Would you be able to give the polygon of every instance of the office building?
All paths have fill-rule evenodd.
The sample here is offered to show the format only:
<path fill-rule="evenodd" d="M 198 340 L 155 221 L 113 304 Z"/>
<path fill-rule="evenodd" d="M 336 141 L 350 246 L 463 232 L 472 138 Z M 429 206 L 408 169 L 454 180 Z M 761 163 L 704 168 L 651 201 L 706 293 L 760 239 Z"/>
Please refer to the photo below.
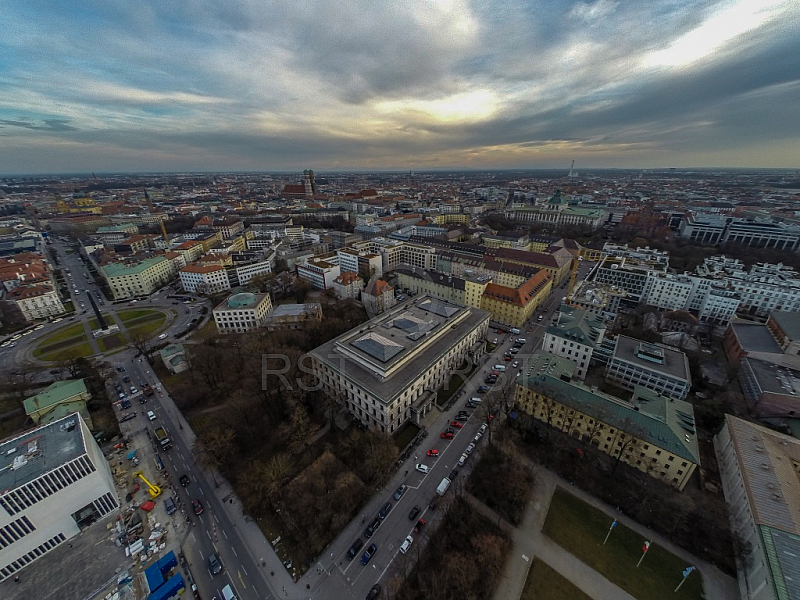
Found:
<path fill-rule="evenodd" d="M 175 264 L 164 256 L 155 256 L 141 259 L 135 257 L 103 265 L 99 269 L 106 280 L 115 300 L 146 296 L 152 293 L 167 283 L 175 277 Z"/>
<path fill-rule="evenodd" d="M 430 410 L 439 388 L 448 383 L 455 372 L 468 369 L 470 364 L 477 364 L 484 351 L 489 314 L 482 310 L 452 303 L 425 295 L 395 307 L 312 351 L 313 369 L 325 392 L 345 407 L 364 425 L 390 435 L 410 419 L 416 423 Z"/>
<path fill-rule="evenodd" d="M 295 264 L 296 273 L 298 277 L 311 283 L 315 289 L 322 290 L 332 289 L 334 280 L 341 275 L 341 269 L 339 265 L 337 256 L 335 254 L 322 257 L 310 257 L 304 262 Z"/>
<path fill-rule="evenodd" d="M 13 577 L 22 569 L 58 546 L 66 542 L 106 515 L 117 512 L 119 508 L 116 486 L 106 459 L 80 416 L 73 414 L 0 442 L 0 456 L 4 457 L 6 463 L 0 473 L 0 573 L 0 582 Z"/>
<path fill-rule="evenodd" d="M 202 294 L 211 294 L 229 289 L 231 287 L 225 266 L 218 264 L 208 264 L 204 265 L 194 264 L 190 264 L 180 270 L 179 273 L 182 289 L 187 292 Z"/>
<path fill-rule="evenodd" d="M 265 325 L 267 317 L 272 310 L 270 294 L 237 293 L 230 296 L 213 309 L 212 313 L 218 333 L 245 333 Z"/>
<path fill-rule="evenodd" d="M 691 387 L 691 378 L 688 360 L 684 353 L 661 344 L 653 344 L 618 334 L 614 344 L 614 349 L 606 369 L 605 379 L 632 391 L 637 386 L 641 386 L 669 398 L 683 400 L 685 399 Z"/>
<path fill-rule="evenodd" d="M 585 378 L 594 351 L 603 341 L 606 329 L 604 320 L 594 313 L 567 305 L 562 304 L 551 323 L 547 325 L 542 343 L 542 349 L 546 352 L 572 361 L 575 365 L 575 374 L 580 380 Z"/>
<path fill-rule="evenodd" d="M 625 401 L 570 379 L 575 365 L 560 357 L 536 352 L 525 365 L 524 373 L 516 379 L 515 403 L 521 411 L 547 426 L 553 427 L 629 465 L 682 491 L 700 463 L 692 404 L 670 399 L 636 386 L 632 401 Z"/>
<path fill-rule="evenodd" d="M 714 439 L 714 443 L 723 491 L 729 508 L 731 530 L 741 542 L 742 555 L 736 562 L 741 600 L 785 600 L 800 598 L 800 527 L 800 441 L 794 438 L 727 414 L 724 426 Z"/>

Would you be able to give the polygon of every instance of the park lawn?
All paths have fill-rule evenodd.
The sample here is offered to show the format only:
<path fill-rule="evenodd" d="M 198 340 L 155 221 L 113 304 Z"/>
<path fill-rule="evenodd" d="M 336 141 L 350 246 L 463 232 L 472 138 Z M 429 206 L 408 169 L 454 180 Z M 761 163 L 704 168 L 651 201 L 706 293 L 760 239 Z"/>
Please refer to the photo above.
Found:
<path fill-rule="evenodd" d="M 120 334 L 114 334 L 109 336 L 103 337 L 96 340 L 102 351 L 106 352 L 110 350 L 116 349 L 125 344 L 125 341 Z"/>
<path fill-rule="evenodd" d="M 85 337 L 85 332 L 83 322 L 80 323 L 76 323 L 60 329 L 45 338 L 38 343 L 40 347 L 49 345 L 72 338 Z"/>
<path fill-rule="evenodd" d="M 166 320 L 166 316 L 163 316 L 162 318 L 144 323 L 128 329 L 127 332 L 131 335 L 149 336 L 159 330 L 163 325 Z"/>
<path fill-rule="evenodd" d="M 99 320 L 95 317 L 90 320 L 89 324 L 91 330 L 97 330 L 100 326 Z M 103 317 L 107 324 L 113 324 L 113 320 L 110 314 L 105 313 L 101 313 Z"/>
<path fill-rule="evenodd" d="M 140 309 L 132 309 L 119 311 L 115 314 L 125 323 L 138 319 L 145 318 L 155 318 L 155 316 L 163 314 L 161 311 L 148 308 L 144 308 Z"/>
<path fill-rule="evenodd" d="M 541 560 L 534 560 L 526 581 L 520 600 L 591 600 L 591 597 L 584 593 L 567 579 Z"/>
<path fill-rule="evenodd" d="M 558 487 L 554 492 L 543 529 L 547 536 L 612 582 L 639 600 L 656 600 L 667 598 L 678 600 L 699 600 L 704 596 L 700 573 L 692 572 L 677 594 L 672 592 L 682 579 L 682 570 L 689 566 L 686 562 L 654 543 L 650 547 L 640 566 L 635 568 L 642 555 L 644 537 L 621 524 L 613 529 L 605 546 L 603 541 L 614 519 Z"/>
<path fill-rule="evenodd" d="M 92 348 L 88 341 L 83 343 L 43 355 L 39 357 L 39 360 L 56 362 L 80 357 L 84 357 L 92 355 Z"/>

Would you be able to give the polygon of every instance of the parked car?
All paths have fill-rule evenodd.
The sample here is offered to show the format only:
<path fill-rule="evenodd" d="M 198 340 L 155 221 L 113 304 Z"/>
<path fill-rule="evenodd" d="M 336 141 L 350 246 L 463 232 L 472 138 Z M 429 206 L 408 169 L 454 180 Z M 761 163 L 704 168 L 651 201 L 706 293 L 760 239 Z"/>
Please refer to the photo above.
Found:
<path fill-rule="evenodd" d="M 136 412 L 135 412 L 127 414 L 120 419 L 120 422 L 125 422 L 131 420 L 136 417 Z"/>
<path fill-rule="evenodd" d="M 348 551 L 347 556 L 349 560 L 353 560 L 363 546 L 363 542 L 359 537 L 352 545 Z"/>
<path fill-rule="evenodd" d="M 376 517 L 366 529 L 365 532 L 365 537 L 371 538 L 372 536 L 379 527 L 381 523 L 381 519 Z"/>
<path fill-rule="evenodd" d="M 440 437 L 443 439 L 451 439 L 455 436 L 454 435 L 452 432 L 448 431 L 441 433 Z"/>
<path fill-rule="evenodd" d="M 400 552 L 403 554 L 406 554 L 410 548 L 410 547 L 413 543 L 413 537 L 409 535 L 405 539 L 400 548 Z"/>
<path fill-rule="evenodd" d="M 484 393 L 488 391 L 489 391 L 489 387 L 485 386 L 486 385 L 482 385 L 478 387 L 477 392 L 478 393 Z"/>
<path fill-rule="evenodd" d="M 414 528 L 414 532 L 418 532 L 425 526 L 426 522 L 424 519 L 420 518 L 417 522 Z"/>
<path fill-rule="evenodd" d="M 462 423 L 459 421 L 453 421 L 449 424 L 452 426 L 459 429 L 463 427 L 463 423 Z"/>
<path fill-rule="evenodd" d="M 382 509 L 380 510 L 378 515 L 381 520 L 385 519 L 391 511 L 393 506 L 392 503 L 389 502 L 384 505 Z"/>
<path fill-rule="evenodd" d="M 393 496 L 396 501 L 401 499 L 401 498 L 407 490 L 407 485 L 403 484 L 396 490 Z"/>
<path fill-rule="evenodd" d="M 196 515 L 200 515 L 204 512 L 204 508 L 200 500 L 196 499 L 192 501 L 192 503 L 193 509 Z"/>
<path fill-rule="evenodd" d="M 488 427 L 488 425 L 489 424 L 485 423 L 481 425 L 480 430 L 481 433 L 484 433 Z"/>
<path fill-rule="evenodd" d="M 154 412 L 152 411 L 148 411 L 147 414 L 149 420 L 151 420 L 151 421 L 156 419 L 156 416 Z"/>
<path fill-rule="evenodd" d="M 469 419 L 469 416 L 467 415 L 457 415 L 455 418 L 456 421 L 460 421 L 465 422 Z"/>
<path fill-rule="evenodd" d="M 415 467 L 416 470 L 422 473 L 427 474 L 429 470 L 428 466 L 427 466 L 423 464 L 416 464 Z"/>
<path fill-rule="evenodd" d="M 380 584 L 375 584 L 371 589 L 366 597 L 366 600 L 374 600 L 380 595 L 381 589 L 382 589 Z"/>
<path fill-rule="evenodd" d="M 166 497 L 164 503 L 167 514 L 170 515 L 174 514 L 178 510 L 174 502 L 171 497 Z"/>
<path fill-rule="evenodd" d="M 515 368 L 519 367 L 519 361 L 516 361 L 512 362 L 512 367 Z"/>
<path fill-rule="evenodd" d="M 427 451 L 427 456 L 437 457 L 439 455 L 439 451 L 436 449 L 431 449 Z"/>
<path fill-rule="evenodd" d="M 470 443 L 465 450 L 465 452 L 467 455 L 471 454 L 475 447 L 475 445 L 474 443 Z"/>
<path fill-rule="evenodd" d="M 420 513 L 421 509 L 418 505 L 415 505 L 412 509 L 409 514 L 409 518 L 410 520 L 414 520 L 417 516 Z"/>
<path fill-rule="evenodd" d="M 363 554 L 361 559 L 362 565 L 367 565 L 375 554 L 377 550 L 377 545 L 373 543 L 367 549 Z"/>
<path fill-rule="evenodd" d="M 458 474 L 458 469 L 453 469 L 450 473 L 448 477 L 451 481 L 454 481 Z"/>

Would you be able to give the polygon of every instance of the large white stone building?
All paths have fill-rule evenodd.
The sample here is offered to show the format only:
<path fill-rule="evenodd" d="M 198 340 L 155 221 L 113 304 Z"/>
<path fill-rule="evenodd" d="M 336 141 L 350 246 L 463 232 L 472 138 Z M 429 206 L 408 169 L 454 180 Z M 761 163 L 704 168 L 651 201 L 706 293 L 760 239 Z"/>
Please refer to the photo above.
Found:
<path fill-rule="evenodd" d="M 595 348 L 602 343 L 605 332 L 605 323 L 598 315 L 581 309 L 561 305 L 553 321 L 546 329 L 541 348 L 546 352 L 569 360 L 575 364 L 575 375 L 580 379 L 584 379 Z"/>
<path fill-rule="evenodd" d="M 12 577 L 23 568 L 78 534 L 97 520 L 118 510 L 119 506 L 115 483 L 106 459 L 80 416 L 73 414 L 0 443 L 0 455 L 4 456 L 5 464 L 0 474 L 0 582 Z"/>
<path fill-rule="evenodd" d="M 606 369 L 606 379 L 632 391 L 637 386 L 642 386 L 664 396 L 681 400 L 685 399 L 691 386 L 691 378 L 688 360 L 684 353 L 661 344 L 652 344 L 622 335 L 618 335 L 615 341 L 614 349 Z"/>
<path fill-rule="evenodd" d="M 490 313 L 471 307 L 466 307 L 424 295 L 395 307 L 312 351 L 313 369 L 325 392 L 342 404 L 360 421 L 372 429 L 391 434 L 411 418 L 417 424 L 430 408 L 440 387 L 449 383 L 452 375 L 458 370 L 478 361 L 483 352 Z"/>
<path fill-rule="evenodd" d="M 225 267 L 218 264 L 204 265 L 190 264 L 179 271 L 180 280 L 183 289 L 188 292 L 193 292 L 205 294 L 209 294 L 230 289 L 230 281 Z"/>

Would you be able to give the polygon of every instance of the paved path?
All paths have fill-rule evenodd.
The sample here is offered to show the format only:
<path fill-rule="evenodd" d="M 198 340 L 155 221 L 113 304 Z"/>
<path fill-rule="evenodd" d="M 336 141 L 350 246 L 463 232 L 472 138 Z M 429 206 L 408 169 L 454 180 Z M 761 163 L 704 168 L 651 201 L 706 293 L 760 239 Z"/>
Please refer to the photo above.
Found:
<path fill-rule="evenodd" d="M 621 523 L 685 560 L 687 564 L 695 565 L 702 575 L 706 597 L 710 600 L 729 600 L 739 597 L 739 589 L 735 579 L 725 574 L 716 567 L 698 559 L 665 539 L 590 495 L 564 481 L 550 471 L 539 467 L 537 471 L 537 481 L 536 492 L 525 513 L 521 526 L 512 531 L 513 547 L 500 584 L 494 596 L 494 600 L 512 600 L 520 597 L 530 565 L 530 560 L 536 557 L 564 576 L 594 600 L 636 600 L 628 594 L 548 538 L 541 531 L 556 484 L 560 485 L 585 502 L 607 513 L 610 521 L 616 518 Z M 475 500 L 476 505 L 488 516 L 498 522 L 502 521 L 498 515 Z"/>

